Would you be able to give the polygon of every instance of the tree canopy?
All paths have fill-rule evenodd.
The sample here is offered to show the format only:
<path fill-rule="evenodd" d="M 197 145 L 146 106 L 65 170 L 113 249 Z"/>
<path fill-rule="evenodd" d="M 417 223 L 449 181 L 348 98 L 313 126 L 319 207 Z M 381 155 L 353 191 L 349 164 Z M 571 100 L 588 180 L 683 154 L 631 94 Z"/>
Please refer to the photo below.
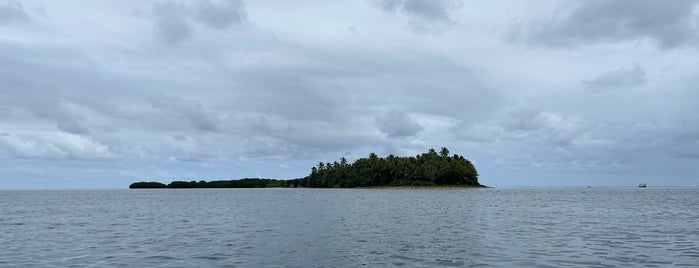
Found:
<path fill-rule="evenodd" d="M 130 185 L 129 188 L 134 189 L 149 189 L 160 188 L 164 188 L 168 187 L 164 184 L 159 182 L 135 182 Z"/>
<path fill-rule="evenodd" d="M 480 186 L 476 169 L 470 161 L 462 156 L 455 154 L 450 157 L 448 148 L 442 147 L 439 153 L 433 149 L 413 157 L 402 157 L 391 155 L 384 158 L 378 157 L 375 153 L 371 153 L 367 158 L 361 158 L 350 164 L 343 156 L 339 162 L 319 162 L 317 166 L 311 168 L 311 173 L 306 177 L 294 180 L 286 181 L 282 186 L 319 187 L 317 188 L 334 187 L 342 188 L 351 187 L 394 186 L 413 185 L 417 186 L 446 185 Z"/>

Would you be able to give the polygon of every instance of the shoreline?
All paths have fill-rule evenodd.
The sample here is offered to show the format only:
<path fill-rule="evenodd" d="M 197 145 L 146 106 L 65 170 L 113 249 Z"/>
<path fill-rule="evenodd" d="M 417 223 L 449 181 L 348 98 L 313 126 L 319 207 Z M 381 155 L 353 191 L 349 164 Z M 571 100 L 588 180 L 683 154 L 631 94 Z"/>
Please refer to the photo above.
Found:
<path fill-rule="evenodd" d="M 395 186 L 376 186 L 366 187 L 344 188 L 335 188 L 338 189 L 472 189 L 493 188 L 485 185 L 426 185 L 397 185 Z"/>
<path fill-rule="evenodd" d="M 358 187 L 236 187 L 204 187 L 182 188 L 128 188 L 134 190 L 146 190 L 150 189 L 155 190 L 181 190 L 194 189 L 478 189 L 493 188 L 493 187 L 482 185 L 474 186 L 476 185 L 396 185 L 392 186 L 380 186 Z"/>

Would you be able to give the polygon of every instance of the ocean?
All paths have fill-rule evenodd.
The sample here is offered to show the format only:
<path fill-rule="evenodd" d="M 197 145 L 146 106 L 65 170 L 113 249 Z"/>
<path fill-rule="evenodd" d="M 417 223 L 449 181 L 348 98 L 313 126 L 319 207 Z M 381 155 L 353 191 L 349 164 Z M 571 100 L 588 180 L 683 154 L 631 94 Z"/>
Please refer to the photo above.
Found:
<path fill-rule="evenodd" d="M 562 187 L 504 187 L 481 189 L 443 188 L 435 189 L 222 189 L 164 190 L 60 190 L 0 191 L 0 267 L 375 267 L 699 267 L 699 188 L 695 187 L 594 187 L 590 188 Z"/>

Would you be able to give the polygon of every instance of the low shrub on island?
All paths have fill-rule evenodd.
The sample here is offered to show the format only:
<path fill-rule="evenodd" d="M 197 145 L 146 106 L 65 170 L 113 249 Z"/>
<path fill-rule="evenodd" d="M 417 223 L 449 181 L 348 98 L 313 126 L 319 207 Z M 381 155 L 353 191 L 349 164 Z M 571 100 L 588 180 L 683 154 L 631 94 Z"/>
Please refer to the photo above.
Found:
<path fill-rule="evenodd" d="M 368 158 L 360 158 L 351 164 L 343 157 L 338 161 L 325 163 L 321 162 L 316 167 L 312 167 L 310 174 L 303 178 L 287 180 L 248 178 L 238 180 L 200 181 L 174 181 L 167 185 L 157 182 L 138 182 L 132 184 L 128 187 L 133 189 L 144 188 L 257 188 L 280 187 L 342 188 L 389 186 L 469 186 L 478 187 L 482 186 L 478 181 L 478 173 L 472 163 L 462 156 L 455 154 L 450 156 L 448 148 L 442 147 L 439 153 L 433 149 L 413 157 L 402 157 L 391 155 L 384 158 L 378 157 L 375 153 L 371 153 Z"/>
<path fill-rule="evenodd" d="M 203 180 L 197 181 L 173 181 L 167 185 L 157 182 L 137 182 L 130 185 L 129 188 L 134 189 L 163 188 L 177 189 L 190 188 L 259 188 L 278 187 L 282 187 L 283 180 L 252 178 L 244 178 L 246 179 L 234 180 L 226 180 L 210 181 L 208 182 Z"/>
<path fill-rule="evenodd" d="M 208 182 L 203 180 L 197 182 L 195 181 L 185 182 L 187 181 L 174 181 L 167 185 L 168 188 L 262 188 L 281 187 L 282 180 L 271 179 L 251 178 L 244 178 L 246 179 L 234 180 L 226 180 L 212 181 Z"/>
<path fill-rule="evenodd" d="M 164 188 L 168 187 L 164 184 L 159 182 L 135 182 L 137 183 L 133 183 L 128 187 L 131 188 L 136 188 L 149 189 Z"/>

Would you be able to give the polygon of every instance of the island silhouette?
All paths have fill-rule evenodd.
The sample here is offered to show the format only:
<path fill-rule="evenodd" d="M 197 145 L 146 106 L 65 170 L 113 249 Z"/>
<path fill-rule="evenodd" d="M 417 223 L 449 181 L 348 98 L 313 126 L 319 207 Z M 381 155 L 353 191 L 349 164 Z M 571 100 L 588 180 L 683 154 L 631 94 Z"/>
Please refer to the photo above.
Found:
<path fill-rule="evenodd" d="M 132 189 L 179 188 L 254 188 L 287 187 L 330 188 L 384 187 L 419 186 L 447 186 L 484 187 L 478 181 L 478 173 L 472 162 L 458 154 L 449 155 L 449 150 L 443 146 L 439 152 L 431 148 L 425 153 L 419 154 L 413 157 L 389 155 L 382 158 L 373 153 L 365 158 L 360 158 L 349 164 L 345 157 L 333 162 L 319 162 L 317 166 L 311 167 L 311 172 L 307 177 L 285 180 L 262 178 L 248 178 L 236 180 L 196 181 L 173 181 L 168 184 L 152 181 L 143 181 L 133 183 L 128 187 Z"/>

